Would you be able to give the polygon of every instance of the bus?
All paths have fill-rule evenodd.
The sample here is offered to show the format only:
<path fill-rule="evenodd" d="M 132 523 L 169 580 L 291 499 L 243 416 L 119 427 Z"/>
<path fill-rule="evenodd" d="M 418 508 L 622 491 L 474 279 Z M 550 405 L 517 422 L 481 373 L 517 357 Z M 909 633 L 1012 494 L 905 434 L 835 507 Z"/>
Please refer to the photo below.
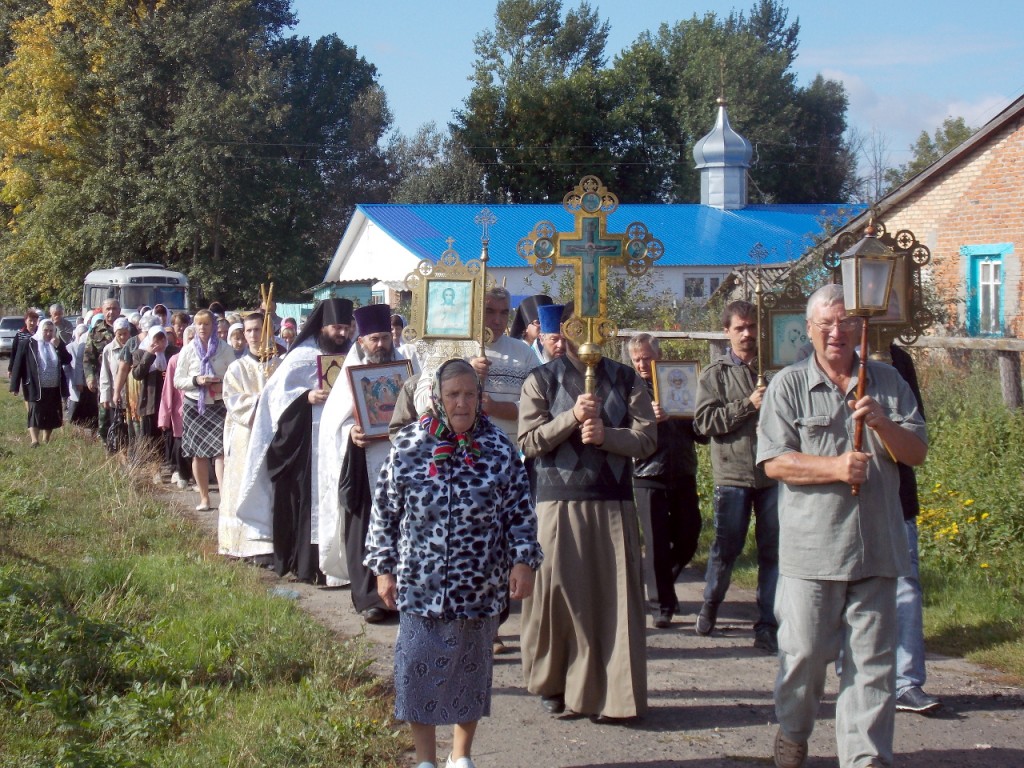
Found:
<path fill-rule="evenodd" d="M 162 265 L 150 263 L 132 263 L 123 267 L 95 270 L 87 275 L 84 282 L 82 301 L 82 315 L 101 306 L 104 301 L 111 298 L 117 299 L 125 312 L 133 311 L 143 306 L 151 307 L 162 303 L 172 313 L 178 311 L 189 312 L 188 278 L 183 273 L 166 269 Z"/>

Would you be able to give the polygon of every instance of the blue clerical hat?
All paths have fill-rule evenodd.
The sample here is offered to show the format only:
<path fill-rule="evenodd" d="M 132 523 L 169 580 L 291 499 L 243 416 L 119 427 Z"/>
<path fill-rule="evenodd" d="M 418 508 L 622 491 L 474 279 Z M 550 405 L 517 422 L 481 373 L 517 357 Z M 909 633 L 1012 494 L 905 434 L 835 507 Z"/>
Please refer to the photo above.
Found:
<path fill-rule="evenodd" d="M 560 334 L 563 311 L 566 305 L 558 304 L 550 304 L 537 308 L 540 324 L 540 329 L 541 333 L 551 333 Z"/>

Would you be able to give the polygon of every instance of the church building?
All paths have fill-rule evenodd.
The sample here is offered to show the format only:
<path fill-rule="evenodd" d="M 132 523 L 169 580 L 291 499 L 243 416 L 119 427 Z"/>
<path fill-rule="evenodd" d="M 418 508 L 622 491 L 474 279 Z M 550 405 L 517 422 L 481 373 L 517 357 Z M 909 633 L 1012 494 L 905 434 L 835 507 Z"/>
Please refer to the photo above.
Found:
<path fill-rule="evenodd" d="M 747 174 L 753 152 L 750 143 L 730 126 L 725 103 L 720 99 L 715 127 L 695 145 L 693 154 L 701 180 L 700 204 L 621 204 L 607 218 L 608 233 L 623 233 L 631 222 L 641 222 L 664 246 L 664 253 L 651 270 L 654 294 L 669 292 L 680 301 L 705 301 L 735 268 L 756 266 L 752 254 L 756 248 L 764 266 L 781 265 L 798 259 L 826 233 L 865 209 L 863 205 L 813 204 L 748 205 Z M 453 204 L 358 204 L 319 289 L 360 303 L 386 302 L 396 306 L 401 300 L 406 276 L 424 259 L 435 263 L 450 244 L 464 262 L 480 256 L 482 230 L 475 220 L 484 206 Z M 542 278 L 518 252 L 519 241 L 528 236 L 539 221 L 550 221 L 558 232 L 572 232 L 575 218 L 561 204 L 496 204 L 486 206 L 497 220 L 488 229 L 488 274 L 510 291 L 515 305 L 521 296 L 542 293 L 558 294 L 557 274 Z"/>

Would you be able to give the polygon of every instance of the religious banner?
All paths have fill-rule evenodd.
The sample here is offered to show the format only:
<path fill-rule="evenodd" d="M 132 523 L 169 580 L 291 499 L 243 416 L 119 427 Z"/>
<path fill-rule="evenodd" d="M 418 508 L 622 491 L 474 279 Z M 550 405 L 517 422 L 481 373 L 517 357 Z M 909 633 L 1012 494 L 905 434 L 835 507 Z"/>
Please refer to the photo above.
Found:
<path fill-rule="evenodd" d="M 405 286 L 412 294 L 410 318 L 402 333 L 403 341 L 413 345 L 424 376 L 423 384 L 428 386 L 430 376 L 442 363 L 452 358 L 469 358 L 480 354 L 482 344 L 491 342 L 491 333 L 483 323 L 484 295 L 494 282 L 486 276 L 486 229 L 497 221 L 486 207 L 474 220 L 484 228 L 484 252 L 479 259 L 463 261 L 454 247 L 454 238 L 447 238 L 448 247 L 435 263 L 428 259 L 421 260 L 414 271 L 406 275 Z"/>

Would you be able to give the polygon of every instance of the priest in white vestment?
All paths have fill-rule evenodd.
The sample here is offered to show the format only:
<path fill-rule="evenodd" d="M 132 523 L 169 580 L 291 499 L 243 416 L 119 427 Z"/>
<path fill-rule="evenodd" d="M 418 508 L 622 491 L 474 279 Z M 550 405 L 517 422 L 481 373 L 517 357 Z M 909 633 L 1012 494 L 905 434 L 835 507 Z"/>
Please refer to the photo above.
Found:
<path fill-rule="evenodd" d="M 323 456 L 316 450 L 321 414 L 329 393 L 320 380 L 319 372 L 322 354 L 342 358 L 351 347 L 347 336 L 352 320 L 352 301 L 333 298 L 318 303 L 292 346 L 268 381 L 256 411 L 237 508 L 237 517 L 274 544 L 274 569 L 281 576 L 291 572 L 298 581 L 339 586 L 345 578 L 326 580 L 320 568 L 315 534 L 316 506 L 320 497 L 318 486 L 318 464 Z"/>
<path fill-rule="evenodd" d="M 375 575 L 362 565 L 373 490 L 391 447 L 388 439 L 368 439 L 356 421 L 354 400 L 347 372 L 343 371 L 336 381 L 324 408 L 319 435 L 319 454 L 333 459 L 320 462 L 320 496 L 314 529 L 317 533 L 321 568 L 328 576 L 344 574 L 351 582 L 350 588 L 354 608 L 367 622 L 374 623 L 387 619 L 389 613 L 377 593 Z M 345 362 L 345 368 L 408 359 L 394 348 L 390 322 L 391 309 L 387 304 L 374 304 L 356 309 L 357 341 Z M 420 370 L 414 357 L 410 362 L 414 374 Z"/>
<path fill-rule="evenodd" d="M 261 538 L 256 530 L 242 523 L 236 515 L 239 491 L 244 475 L 246 457 L 258 402 L 269 377 L 280 361 L 276 354 L 268 360 L 261 360 L 261 342 L 264 317 L 261 313 L 252 313 L 243 320 L 243 333 L 247 346 L 245 354 L 229 366 L 223 380 L 223 398 L 227 413 L 224 434 L 224 486 L 221 490 L 218 525 L 218 550 L 220 554 L 241 558 L 259 557 L 273 554 L 273 544 L 269 539 Z"/>

